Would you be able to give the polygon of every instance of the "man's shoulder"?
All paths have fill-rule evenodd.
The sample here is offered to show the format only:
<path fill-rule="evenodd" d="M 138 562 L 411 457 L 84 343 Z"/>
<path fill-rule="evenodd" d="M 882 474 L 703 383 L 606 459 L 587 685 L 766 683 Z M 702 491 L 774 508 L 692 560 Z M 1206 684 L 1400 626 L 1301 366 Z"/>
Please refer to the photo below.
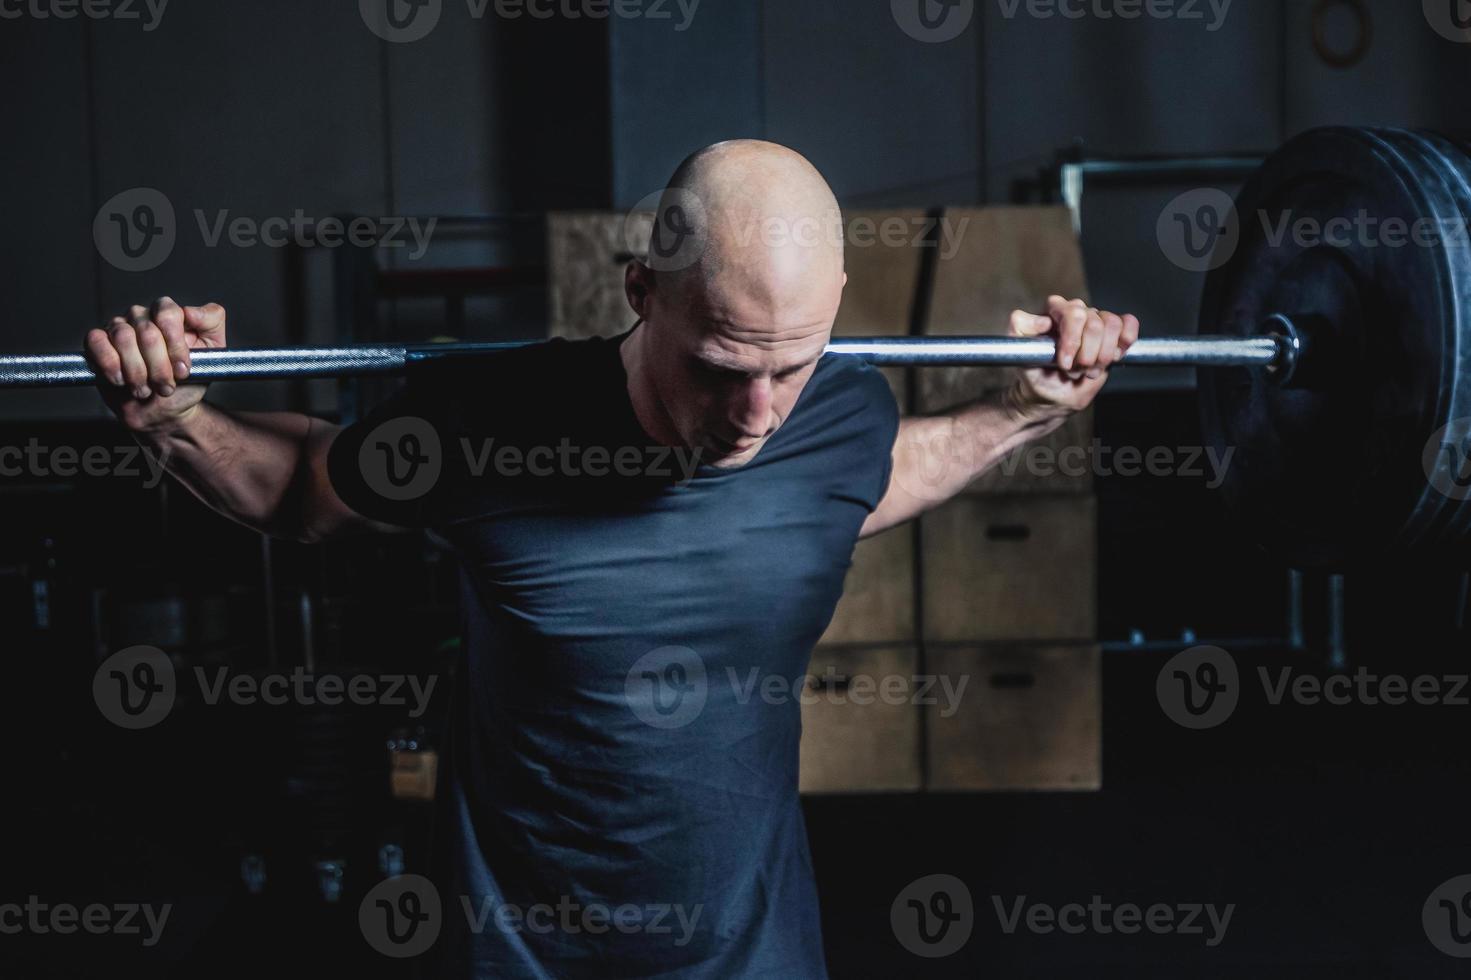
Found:
<path fill-rule="evenodd" d="M 513 378 L 522 376 L 527 372 L 575 372 L 581 367 L 604 361 L 615 351 L 620 337 L 598 337 L 584 338 L 553 337 L 522 342 L 511 342 L 502 347 L 466 354 L 451 353 L 444 357 L 431 357 L 412 365 L 409 374 L 410 380 L 431 379 L 438 381 L 467 380 L 471 383 L 490 374 L 498 374 Z"/>
<path fill-rule="evenodd" d="M 618 374 L 616 337 L 572 338 L 555 337 L 470 355 L 430 359 L 414 366 L 409 372 L 408 385 L 418 400 L 451 415 L 478 415 L 488 410 L 529 409 L 573 401 Z"/>
<path fill-rule="evenodd" d="M 828 353 L 822 357 L 812 379 L 813 397 L 812 408 L 831 422 L 851 417 L 860 418 L 868 425 L 898 416 L 898 407 L 888 380 L 879 369 L 852 355 Z"/>

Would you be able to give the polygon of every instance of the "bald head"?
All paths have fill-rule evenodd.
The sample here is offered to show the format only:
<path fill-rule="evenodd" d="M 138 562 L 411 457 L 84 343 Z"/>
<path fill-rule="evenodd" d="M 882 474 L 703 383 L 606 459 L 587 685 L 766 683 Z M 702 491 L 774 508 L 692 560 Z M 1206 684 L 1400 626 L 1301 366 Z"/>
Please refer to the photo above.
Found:
<path fill-rule="evenodd" d="M 652 231 L 647 262 L 631 262 L 626 273 L 627 299 L 644 324 L 624 346 L 634 404 L 652 434 L 663 420 L 662 433 L 735 466 L 750 460 L 790 412 L 828 342 L 844 286 L 842 218 L 836 199 L 820 173 L 801 154 L 775 143 L 738 139 L 705 147 L 680 164 L 662 195 Z"/>
<path fill-rule="evenodd" d="M 841 278 L 843 265 L 842 219 L 838 203 L 824 178 L 803 156 L 779 144 L 754 140 L 736 140 L 714 144 L 691 155 L 677 168 L 662 196 L 650 242 L 649 265 L 663 272 L 670 286 L 680 288 L 747 288 L 780 301 L 795 292 L 817 288 Z"/>

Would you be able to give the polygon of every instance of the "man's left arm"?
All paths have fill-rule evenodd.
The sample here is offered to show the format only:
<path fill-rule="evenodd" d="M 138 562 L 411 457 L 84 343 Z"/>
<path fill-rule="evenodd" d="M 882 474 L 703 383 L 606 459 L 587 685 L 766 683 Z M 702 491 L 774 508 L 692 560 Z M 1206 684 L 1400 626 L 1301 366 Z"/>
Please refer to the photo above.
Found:
<path fill-rule="evenodd" d="M 1138 337 L 1138 319 L 1095 309 L 1080 301 L 1051 296 L 1045 316 L 1015 311 L 1009 329 L 1013 336 L 1056 336 L 1057 360 L 1052 367 L 1021 372 L 1015 384 L 987 398 L 933 415 L 907 418 L 901 422 L 892 452 L 892 472 L 887 492 L 861 529 L 860 537 L 868 537 L 908 521 L 954 497 L 1017 447 L 1055 431 L 1068 417 L 1089 407 L 1106 382 L 1108 368 L 1121 358 Z"/>

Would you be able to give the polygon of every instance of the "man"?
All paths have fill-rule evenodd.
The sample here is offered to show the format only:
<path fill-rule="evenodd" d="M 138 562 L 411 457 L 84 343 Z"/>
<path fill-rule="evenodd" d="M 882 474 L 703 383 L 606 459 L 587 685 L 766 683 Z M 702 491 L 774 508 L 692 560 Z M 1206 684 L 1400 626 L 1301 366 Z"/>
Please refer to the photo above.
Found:
<path fill-rule="evenodd" d="M 856 539 L 896 526 L 955 494 L 1014 447 L 1051 431 L 1097 396 L 1108 369 L 1137 338 L 1139 323 L 1053 296 L 1045 315 L 1013 314 L 1013 333 L 1057 337 L 1056 369 L 1024 372 L 1004 395 L 931 417 L 901 420 L 882 375 L 853 359 L 823 355 L 845 285 L 841 236 L 813 233 L 839 214 L 831 190 L 804 157 L 768 142 L 733 141 L 703 149 L 679 166 L 661 203 L 648 263 L 629 263 L 625 293 L 640 323 L 618 338 L 533 345 L 474 362 L 424 368 L 375 415 L 346 430 L 296 414 L 226 412 L 202 401 L 203 387 L 185 386 L 191 349 L 225 345 L 225 311 L 160 300 L 89 334 L 86 345 L 108 401 L 136 436 L 167 456 L 172 474 L 219 512 L 263 532 L 311 542 L 362 529 L 428 528 L 459 551 L 464 564 L 466 654 L 450 719 L 436 885 L 446 913 L 439 943 L 444 975 L 498 977 L 825 977 L 814 881 L 796 789 L 800 712 L 796 698 L 762 698 L 764 681 L 799 678 L 833 613 Z"/>

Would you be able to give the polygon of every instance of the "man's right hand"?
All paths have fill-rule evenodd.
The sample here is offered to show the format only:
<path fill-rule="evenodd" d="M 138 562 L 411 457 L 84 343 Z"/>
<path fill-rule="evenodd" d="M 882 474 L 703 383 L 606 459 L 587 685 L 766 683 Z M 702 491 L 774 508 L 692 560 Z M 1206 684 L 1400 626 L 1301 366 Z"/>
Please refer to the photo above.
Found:
<path fill-rule="evenodd" d="M 205 384 L 183 384 L 190 372 L 192 349 L 225 347 L 226 311 L 217 304 L 181 307 L 168 297 L 162 297 L 150 308 L 134 305 L 125 316 L 115 317 L 106 328 L 90 330 L 85 339 L 85 352 L 99 380 L 104 400 L 130 430 L 141 433 L 158 431 L 179 423 L 195 410 L 205 395 Z"/>

